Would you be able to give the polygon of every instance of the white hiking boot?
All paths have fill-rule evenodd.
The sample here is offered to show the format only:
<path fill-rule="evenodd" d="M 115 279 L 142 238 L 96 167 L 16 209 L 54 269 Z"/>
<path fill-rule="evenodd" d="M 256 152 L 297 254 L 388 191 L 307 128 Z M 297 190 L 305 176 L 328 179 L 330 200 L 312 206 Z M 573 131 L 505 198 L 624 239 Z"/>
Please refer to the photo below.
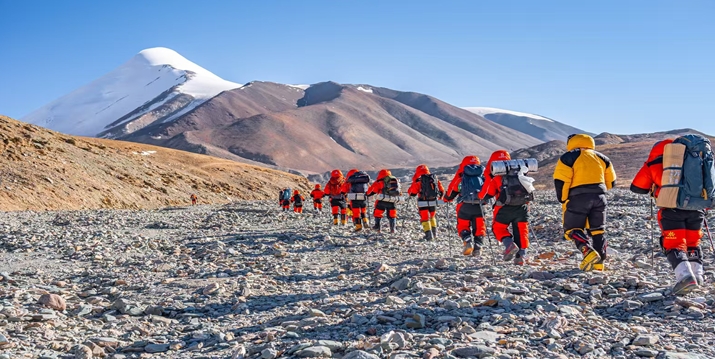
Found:
<path fill-rule="evenodd" d="M 689 293 L 693 290 L 698 287 L 698 285 L 695 274 L 693 272 L 688 261 L 683 261 L 678 264 L 674 271 L 675 275 L 676 282 L 671 292 L 675 295 L 684 295 Z"/>
<path fill-rule="evenodd" d="M 704 285 L 704 269 L 702 264 L 697 262 L 689 262 L 692 271 L 695 276 L 698 285 L 700 286 Z"/>

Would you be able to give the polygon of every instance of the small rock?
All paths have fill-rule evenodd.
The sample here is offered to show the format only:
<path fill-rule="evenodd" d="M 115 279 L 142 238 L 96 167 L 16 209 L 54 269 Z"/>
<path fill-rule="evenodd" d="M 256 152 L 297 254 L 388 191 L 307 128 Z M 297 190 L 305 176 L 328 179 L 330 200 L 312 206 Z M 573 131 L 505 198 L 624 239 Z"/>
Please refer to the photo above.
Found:
<path fill-rule="evenodd" d="M 62 311 L 66 310 L 66 302 L 64 298 L 56 294 L 44 294 L 39 298 L 38 303 L 58 311 Z"/>
<path fill-rule="evenodd" d="M 202 293 L 203 295 L 207 295 L 207 296 L 216 294 L 220 292 L 221 288 L 220 284 L 218 282 L 214 282 L 203 288 Z"/>
<path fill-rule="evenodd" d="M 651 346 L 657 343 L 658 341 L 658 337 L 654 335 L 639 335 L 633 340 L 632 345 L 639 346 Z"/>
<path fill-rule="evenodd" d="M 486 346 L 478 345 L 477 346 L 473 346 L 455 349 L 452 352 L 455 356 L 465 358 L 469 357 L 484 358 L 489 356 L 493 356 L 496 352 L 495 349 Z"/>
<path fill-rule="evenodd" d="M 309 314 L 310 317 L 326 317 L 326 314 L 323 312 L 317 309 L 310 309 Z"/>
<path fill-rule="evenodd" d="M 150 353 L 160 353 L 165 352 L 169 350 L 169 344 L 157 344 L 151 343 L 153 344 L 149 344 L 144 347 L 145 352 Z"/>
<path fill-rule="evenodd" d="M 635 354 L 640 357 L 654 357 L 658 355 L 658 351 L 650 349 L 645 348 L 641 348 L 637 350 L 636 350 Z"/>
<path fill-rule="evenodd" d="M 639 294 L 638 299 L 644 302 L 651 302 L 661 300 L 664 298 L 663 294 L 659 292 L 652 292 L 654 293 L 649 293 L 640 295 Z"/>
<path fill-rule="evenodd" d="M 341 358 L 343 359 L 379 359 L 379 357 L 361 350 L 356 350 L 351 352 L 350 352 Z"/>
<path fill-rule="evenodd" d="M 93 354 L 91 349 L 87 346 L 83 345 L 78 345 L 75 349 L 75 359 L 89 359 L 93 358 Z"/>
<path fill-rule="evenodd" d="M 304 358 L 310 358 L 319 357 L 328 358 L 332 356 L 332 352 L 329 347 L 323 346 L 313 346 L 306 348 L 297 352 L 296 356 Z"/>

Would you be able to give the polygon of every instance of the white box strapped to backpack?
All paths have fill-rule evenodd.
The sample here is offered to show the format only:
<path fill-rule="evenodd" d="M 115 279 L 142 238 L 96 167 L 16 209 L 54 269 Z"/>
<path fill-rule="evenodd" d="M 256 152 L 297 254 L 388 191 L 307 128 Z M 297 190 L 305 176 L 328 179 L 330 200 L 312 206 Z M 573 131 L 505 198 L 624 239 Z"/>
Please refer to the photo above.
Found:
<path fill-rule="evenodd" d="M 418 200 L 417 202 L 417 206 L 421 208 L 424 207 L 436 207 L 438 206 L 438 202 L 437 200 L 429 201 L 422 201 Z"/>
<path fill-rule="evenodd" d="M 395 203 L 403 201 L 404 198 L 401 196 L 391 196 L 383 194 L 378 194 L 376 198 L 377 200 L 385 202 Z"/>
<path fill-rule="evenodd" d="M 367 200 L 367 197 L 365 193 L 348 193 L 347 195 L 347 199 L 353 201 L 360 201 Z"/>

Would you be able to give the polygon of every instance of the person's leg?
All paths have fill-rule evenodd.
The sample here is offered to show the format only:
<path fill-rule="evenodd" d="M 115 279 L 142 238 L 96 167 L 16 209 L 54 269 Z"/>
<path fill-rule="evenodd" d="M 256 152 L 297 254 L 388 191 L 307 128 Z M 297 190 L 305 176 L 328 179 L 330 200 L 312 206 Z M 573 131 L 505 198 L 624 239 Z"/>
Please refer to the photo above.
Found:
<path fill-rule="evenodd" d="M 563 225 L 565 238 L 569 240 L 573 240 L 576 247 L 582 253 L 583 258 L 579 267 L 581 270 L 588 271 L 592 270 L 594 264 L 600 261 L 600 256 L 593 248 L 590 239 L 586 233 L 585 229 L 588 216 L 591 208 L 592 200 L 591 196 L 583 195 L 579 195 L 567 201 L 565 206 L 565 210 L 563 216 Z"/>
<path fill-rule="evenodd" d="M 700 246 L 700 242 L 703 235 L 702 227 L 705 220 L 705 215 L 703 211 L 691 211 L 694 213 L 689 213 L 685 221 L 686 229 L 686 243 L 689 263 L 692 271 L 695 275 L 699 285 L 703 285 L 704 281 L 704 271 L 702 257 L 702 252 Z"/>
<path fill-rule="evenodd" d="M 419 207 L 418 209 L 420 217 L 420 221 L 424 234 L 424 240 L 432 240 L 433 238 L 432 225 L 431 221 L 430 214 L 428 207 Z"/>
<path fill-rule="evenodd" d="M 676 295 L 685 294 L 697 288 L 697 278 L 691 267 L 688 258 L 687 233 L 687 219 L 690 215 L 690 211 L 686 211 L 675 209 L 660 209 L 658 216 L 659 222 L 663 231 L 663 246 L 666 251 L 666 257 L 674 272 L 676 282 L 671 291 Z"/>

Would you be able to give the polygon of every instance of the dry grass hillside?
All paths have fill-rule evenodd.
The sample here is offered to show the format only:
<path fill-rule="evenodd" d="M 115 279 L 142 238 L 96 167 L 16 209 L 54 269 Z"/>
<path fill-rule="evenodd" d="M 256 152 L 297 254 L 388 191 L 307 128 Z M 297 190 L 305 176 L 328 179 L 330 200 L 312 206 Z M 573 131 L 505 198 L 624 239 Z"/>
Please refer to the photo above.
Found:
<path fill-rule="evenodd" d="M 120 208 L 133 209 L 188 205 L 190 193 L 196 193 L 200 203 L 224 203 L 240 199 L 274 199 L 280 188 L 287 186 L 307 190 L 309 184 L 305 178 L 278 171 L 197 154 L 143 144 L 69 136 L 0 116 L 0 210 L 34 210 Z"/>

